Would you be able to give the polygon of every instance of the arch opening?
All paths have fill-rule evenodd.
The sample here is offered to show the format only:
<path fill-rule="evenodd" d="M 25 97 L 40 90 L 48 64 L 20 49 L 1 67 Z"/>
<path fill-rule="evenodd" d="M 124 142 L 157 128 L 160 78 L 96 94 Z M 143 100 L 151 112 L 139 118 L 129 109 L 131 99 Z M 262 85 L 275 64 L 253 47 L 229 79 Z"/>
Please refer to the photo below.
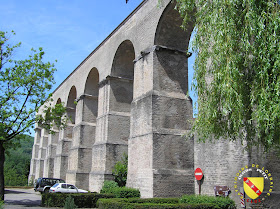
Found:
<path fill-rule="evenodd" d="M 114 58 L 110 79 L 110 84 L 112 92 L 110 100 L 110 109 L 114 111 L 121 112 L 130 112 L 131 107 L 131 103 L 133 99 L 133 90 L 134 68 L 134 64 L 133 60 L 135 59 L 135 53 L 133 45 L 131 41 L 127 40 L 122 42 L 117 51 Z"/>
<path fill-rule="evenodd" d="M 55 103 L 57 104 L 61 104 L 61 98 L 58 98 L 57 102 Z"/>
<path fill-rule="evenodd" d="M 154 43 L 158 46 L 159 50 L 156 51 L 157 60 L 159 65 L 159 79 L 157 84 L 160 91 L 173 92 L 184 94 L 186 95 L 188 91 L 188 59 L 189 55 L 187 54 L 190 37 L 193 30 L 194 24 L 190 22 L 185 30 L 181 29 L 182 19 L 178 11 L 174 9 L 175 7 L 175 3 L 170 3 L 166 8 L 161 17 L 157 28 Z"/>
<path fill-rule="evenodd" d="M 76 110 L 76 108 L 75 101 L 77 97 L 77 93 L 76 88 L 75 86 L 72 86 L 68 96 L 67 104 L 66 109 L 67 107 L 67 112 L 66 110 L 67 115 L 71 122 L 69 123 L 74 124 L 75 124 Z"/>
<path fill-rule="evenodd" d="M 84 98 L 83 117 L 84 115 L 83 121 L 88 122 L 95 123 L 96 121 L 97 116 L 98 112 L 98 104 L 99 86 L 98 87 L 99 79 L 99 73 L 97 69 L 95 68 L 93 68 L 90 72 L 88 76 L 86 81 L 84 94 Z"/>

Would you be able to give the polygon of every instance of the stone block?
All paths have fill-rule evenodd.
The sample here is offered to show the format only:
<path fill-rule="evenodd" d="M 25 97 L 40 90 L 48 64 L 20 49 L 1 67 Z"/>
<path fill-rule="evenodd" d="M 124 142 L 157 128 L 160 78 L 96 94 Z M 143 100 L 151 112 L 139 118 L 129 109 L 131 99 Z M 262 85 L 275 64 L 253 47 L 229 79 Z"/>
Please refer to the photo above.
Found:
<path fill-rule="evenodd" d="M 95 141 L 95 136 L 96 128 L 95 124 L 91 124 L 83 122 L 75 126 L 73 130 L 73 136 L 72 147 L 84 147 L 91 148 L 93 145 Z"/>

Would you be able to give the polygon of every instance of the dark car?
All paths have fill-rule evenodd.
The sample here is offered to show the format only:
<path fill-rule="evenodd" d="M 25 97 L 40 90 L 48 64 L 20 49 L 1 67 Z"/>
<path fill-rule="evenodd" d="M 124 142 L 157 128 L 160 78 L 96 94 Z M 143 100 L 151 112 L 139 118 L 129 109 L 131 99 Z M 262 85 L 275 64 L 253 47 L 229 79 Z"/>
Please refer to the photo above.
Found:
<path fill-rule="evenodd" d="M 36 182 L 35 181 L 34 190 L 37 191 L 38 191 L 42 193 L 48 193 L 50 188 L 55 184 L 58 183 L 65 183 L 65 181 L 61 179 L 53 178 L 38 178 Z"/>

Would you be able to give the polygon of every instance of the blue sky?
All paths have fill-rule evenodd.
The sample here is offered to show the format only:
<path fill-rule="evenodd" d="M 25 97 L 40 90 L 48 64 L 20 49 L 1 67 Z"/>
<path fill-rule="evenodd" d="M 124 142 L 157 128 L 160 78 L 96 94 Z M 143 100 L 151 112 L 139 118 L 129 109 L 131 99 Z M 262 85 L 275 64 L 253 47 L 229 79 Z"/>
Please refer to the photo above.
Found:
<path fill-rule="evenodd" d="M 56 84 L 53 86 L 53 90 L 95 49 L 142 1 L 143 0 L 130 0 L 126 5 L 125 0 L 61 0 L 0 0 L 0 30 L 5 31 L 15 30 L 16 34 L 12 39 L 13 43 L 22 42 L 22 46 L 15 56 L 20 57 L 26 57 L 32 47 L 36 49 L 43 47 L 45 53 L 45 61 L 53 62 L 57 60 L 56 66 L 57 70 L 55 77 Z M 190 92 L 190 96 L 193 98 L 193 92 Z"/>
<path fill-rule="evenodd" d="M 56 68 L 58 69 L 55 75 L 56 84 L 53 89 L 55 89 L 100 43 L 131 13 L 143 0 L 130 0 L 127 5 L 124 0 L 108 0 L 104 1 L 96 0 L 11 0 L 0 0 L 0 30 L 5 31 L 15 30 L 17 36 L 13 37 L 13 42 L 22 42 L 22 47 L 16 54 L 19 58 L 20 55 L 28 53 L 32 47 L 36 49 L 43 47 L 45 53 L 45 60 L 53 62 L 57 59 Z"/>

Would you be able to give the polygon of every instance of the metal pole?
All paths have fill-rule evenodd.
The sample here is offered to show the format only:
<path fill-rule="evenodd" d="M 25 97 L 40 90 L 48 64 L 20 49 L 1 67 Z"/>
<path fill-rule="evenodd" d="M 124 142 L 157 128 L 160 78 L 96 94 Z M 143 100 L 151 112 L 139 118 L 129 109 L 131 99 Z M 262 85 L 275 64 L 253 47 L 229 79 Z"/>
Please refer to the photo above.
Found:
<path fill-rule="evenodd" d="M 199 195 L 201 195 L 201 180 L 199 180 Z"/>

